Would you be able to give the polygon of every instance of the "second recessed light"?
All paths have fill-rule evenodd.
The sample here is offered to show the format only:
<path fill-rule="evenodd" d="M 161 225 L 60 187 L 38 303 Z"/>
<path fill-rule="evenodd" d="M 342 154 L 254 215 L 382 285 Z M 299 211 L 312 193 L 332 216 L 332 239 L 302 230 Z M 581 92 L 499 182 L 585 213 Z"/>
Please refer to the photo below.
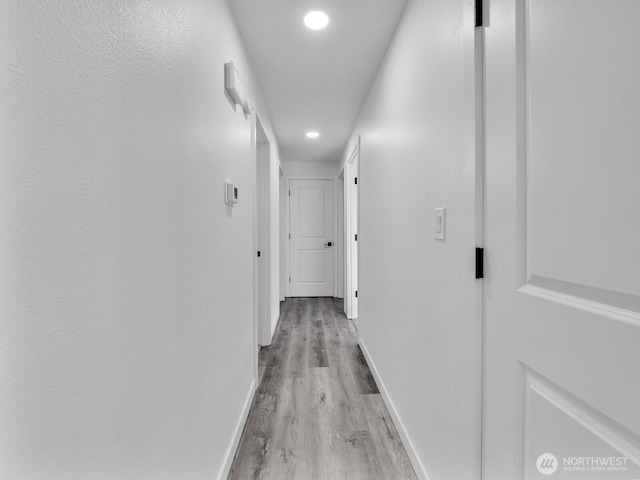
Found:
<path fill-rule="evenodd" d="M 306 133 L 306 136 L 309 138 L 315 138 L 319 137 L 319 133 L 314 131 L 310 131 Z"/>
<path fill-rule="evenodd" d="M 329 23 L 329 17 L 327 13 L 319 9 L 314 9 L 307 12 L 304 16 L 304 23 L 307 28 L 314 30 L 320 30 L 326 28 Z"/>

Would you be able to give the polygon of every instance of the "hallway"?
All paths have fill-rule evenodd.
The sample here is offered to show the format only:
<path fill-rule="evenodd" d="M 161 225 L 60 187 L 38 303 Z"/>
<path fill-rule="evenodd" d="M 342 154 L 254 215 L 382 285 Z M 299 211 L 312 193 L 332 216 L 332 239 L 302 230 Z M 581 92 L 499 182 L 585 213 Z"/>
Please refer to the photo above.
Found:
<path fill-rule="evenodd" d="M 640 480 L 640 199 L 640 54 L 640 1 L 468 0 L 5 0 L 0 3 L 0 339 L 0 480 L 296 480 L 301 479 L 542 480 L 557 467 L 553 480 Z M 560 467 L 589 466 L 585 459 L 613 459 L 608 466 L 629 466 L 599 477 Z"/>
<path fill-rule="evenodd" d="M 284 303 L 272 345 L 260 351 L 261 378 L 230 474 L 228 479 L 324 479 L 329 480 L 350 479 L 415 479 L 416 475 L 357 342 L 355 327 L 342 313 L 342 300 L 329 298 L 288 298 Z"/>

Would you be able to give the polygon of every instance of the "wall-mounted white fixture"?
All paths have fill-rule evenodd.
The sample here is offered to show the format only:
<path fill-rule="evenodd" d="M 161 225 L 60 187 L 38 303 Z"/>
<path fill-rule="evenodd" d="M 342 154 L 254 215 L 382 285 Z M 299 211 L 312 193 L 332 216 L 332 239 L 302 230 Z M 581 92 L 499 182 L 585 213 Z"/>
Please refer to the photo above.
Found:
<path fill-rule="evenodd" d="M 315 131 L 310 131 L 306 133 L 306 136 L 309 138 L 317 138 L 319 137 L 319 133 Z"/>
<path fill-rule="evenodd" d="M 238 188 L 231 182 L 225 179 L 225 192 L 226 190 L 225 203 L 231 205 L 237 204 L 239 199 L 238 196 Z"/>
<path fill-rule="evenodd" d="M 225 63 L 225 87 L 231 97 L 236 104 L 241 105 L 245 114 L 249 114 L 250 110 L 246 96 L 243 87 L 242 81 L 233 62 Z"/>
<path fill-rule="evenodd" d="M 313 30 L 320 30 L 326 28 L 329 23 L 329 18 L 328 14 L 324 11 L 320 9 L 312 9 L 305 14 L 303 20 L 306 27 Z"/>
<path fill-rule="evenodd" d="M 435 239 L 445 240 L 446 225 L 446 221 L 445 208 L 436 208 L 435 211 L 436 230 Z"/>

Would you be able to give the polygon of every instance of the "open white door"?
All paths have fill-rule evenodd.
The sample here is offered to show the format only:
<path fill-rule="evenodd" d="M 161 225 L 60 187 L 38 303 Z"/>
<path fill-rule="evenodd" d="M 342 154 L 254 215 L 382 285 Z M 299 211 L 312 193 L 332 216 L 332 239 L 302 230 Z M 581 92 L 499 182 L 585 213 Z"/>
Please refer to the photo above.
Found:
<path fill-rule="evenodd" d="M 271 286 L 271 261 L 272 257 L 271 244 L 271 224 L 272 220 L 270 206 L 272 192 L 270 181 L 270 148 L 268 138 L 256 113 L 255 115 L 256 177 L 256 208 L 257 252 L 256 260 L 257 280 L 256 300 L 257 304 L 258 345 L 270 345 L 273 328 L 271 318 L 272 303 Z"/>
<path fill-rule="evenodd" d="M 345 231 L 345 314 L 347 318 L 353 319 L 357 328 L 358 306 L 358 245 L 359 207 L 358 203 L 359 199 L 359 154 L 360 146 L 358 138 L 358 143 L 344 166 L 344 205 L 345 213 L 344 217 Z"/>
<path fill-rule="evenodd" d="M 290 296 L 294 297 L 307 296 L 333 296 L 334 290 L 334 219 L 334 205 L 333 180 L 290 180 Z"/>
<path fill-rule="evenodd" d="M 551 479 L 627 480 L 640 478 L 640 163 L 638 156 L 640 149 L 640 3 L 636 0 L 490 0 L 490 21 L 486 29 L 486 205 L 485 270 L 485 382 L 483 476 L 486 480 Z"/>
<path fill-rule="evenodd" d="M 358 263 L 359 258 L 358 251 L 359 239 L 358 235 L 359 227 L 359 145 L 352 163 L 352 169 L 354 178 L 350 185 L 351 192 L 350 199 L 350 205 L 351 239 L 350 237 L 351 253 L 350 259 L 351 267 L 351 284 L 353 291 L 351 314 L 350 318 L 354 319 L 356 327 L 358 327 L 358 274 L 359 270 Z"/>

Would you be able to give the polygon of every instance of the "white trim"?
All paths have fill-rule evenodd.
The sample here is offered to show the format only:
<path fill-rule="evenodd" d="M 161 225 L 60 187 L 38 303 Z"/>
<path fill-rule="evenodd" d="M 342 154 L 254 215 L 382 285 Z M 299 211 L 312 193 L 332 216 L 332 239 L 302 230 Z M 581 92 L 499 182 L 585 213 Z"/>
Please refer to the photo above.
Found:
<path fill-rule="evenodd" d="M 408 434 L 391 398 L 388 393 L 385 386 L 365 345 L 363 339 L 359 336 L 358 342 L 372 374 L 375 380 L 382 397 L 405 448 L 415 472 L 417 476 L 420 480 L 430 480 L 424 467 Z"/>
<path fill-rule="evenodd" d="M 225 456 L 225 460 L 218 476 L 218 480 L 224 480 L 228 477 L 236 451 L 240 442 L 244 427 L 248 417 L 251 406 L 252 405 L 257 383 L 255 378 L 251 383 L 248 395 L 247 396 L 239 419 L 236 425 L 236 428 L 230 445 Z"/>
<path fill-rule="evenodd" d="M 287 289 L 287 265 L 286 261 L 288 238 L 287 240 L 286 205 L 286 199 L 285 194 L 287 185 L 285 181 L 284 171 L 280 162 L 278 160 L 279 172 L 279 213 L 280 243 L 279 247 L 280 275 L 279 298 L 280 302 L 285 301 Z"/>
<path fill-rule="evenodd" d="M 284 180 L 285 189 L 284 193 L 285 197 L 285 242 L 286 240 L 285 251 L 285 298 L 290 296 L 290 225 L 290 184 L 289 177 L 285 175 Z"/>
<path fill-rule="evenodd" d="M 285 217 L 286 230 L 284 234 L 284 239 L 286 242 L 286 271 L 285 275 L 286 289 L 286 297 L 290 297 L 290 286 L 289 277 L 291 276 L 290 263 L 290 243 L 289 239 L 290 229 L 290 193 L 291 189 L 290 180 L 327 180 L 332 182 L 334 193 L 334 217 L 333 221 L 334 225 L 334 238 L 337 234 L 337 219 L 336 210 L 337 195 L 335 191 L 337 183 L 337 176 L 334 177 L 326 175 L 284 175 L 285 193 Z M 334 285 L 333 287 L 334 297 L 336 297 L 336 281 L 335 277 L 337 250 L 334 248 Z"/>
<path fill-rule="evenodd" d="M 272 263 L 271 246 L 272 242 L 271 233 L 271 198 L 274 192 L 271 191 L 271 151 L 269 139 L 260 120 L 260 117 L 254 106 L 252 110 L 253 114 L 254 143 L 256 168 L 256 246 L 255 251 L 261 251 L 261 257 L 256 259 L 257 291 L 259 295 L 256 299 L 257 304 L 256 319 L 259 345 L 270 345 L 272 337 L 271 333 L 272 327 L 271 309 L 272 293 L 271 277 Z"/>
<path fill-rule="evenodd" d="M 339 198 L 337 190 L 338 180 L 336 176 L 332 181 L 333 195 L 333 204 L 334 208 L 333 215 L 333 228 L 334 236 L 333 243 L 335 248 L 333 248 L 333 287 L 333 298 L 339 298 L 338 285 L 338 237 L 339 233 L 338 226 L 338 200 Z"/>
<path fill-rule="evenodd" d="M 460 212 L 461 218 L 474 220 L 464 222 L 463 233 L 466 263 L 469 267 L 466 273 L 472 279 L 475 247 L 484 247 L 484 188 L 485 184 L 484 161 L 484 28 L 475 28 L 475 6 L 473 1 L 465 0 L 463 8 L 464 105 L 464 122 L 462 123 L 464 176 L 461 180 L 464 186 L 464 194 L 461 200 L 466 209 Z M 461 440 L 460 448 L 465 459 L 465 466 L 469 480 L 478 480 L 482 478 L 483 462 L 482 441 L 483 436 L 484 382 L 484 281 L 476 280 L 471 283 L 467 281 L 463 283 L 464 334 L 460 336 L 461 351 L 465 352 L 465 369 L 461 378 Z M 485 22 L 490 18 L 485 10 Z"/>
<path fill-rule="evenodd" d="M 353 264 L 357 264 L 357 256 L 354 262 L 354 253 L 357 255 L 357 245 L 354 245 L 354 236 L 358 231 L 358 217 L 357 213 L 359 196 L 359 188 L 355 189 L 355 198 L 354 195 L 354 180 L 359 175 L 360 139 L 358 135 L 358 141 L 352 152 L 343 166 L 344 172 L 344 234 L 345 254 L 344 258 L 345 266 L 345 277 L 344 310 L 346 317 L 353 320 L 357 328 L 357 301 L 355 298 L 355 291 L 357 290 L 358 270 L 354 271 Z M 354 218 L 354 206 L 356 211 L 356 218 Z"/>
<path fill-rule="evenodd" d="M 336 238 L 336 261 L 337 267 L 336 271 L 337 285 L 337 298 L 344 299 L 345 295 L 345 233 L 344 228 L 345 224 L 344 215 L 345 211 L 344 202 L 344 166 L 340 171 L 336 180 L 337 204 L 337 212 L 336 219 L 337 223 Z"/>
<path fill-rule="evenodd" d="M 531 295 L 590 313 L 608 318 L 625 323 L 634 327 L 640 327 L 640 314 L 633 311 L 624 309 L 561 292 L 535 285 L 527 284 L 517 290 L 518 292 Z"/>
<path fill-rule="evenodd" d="M 253 353 L 252 358 L 254 378 L 253 382 L 256 384 L 259 377 L 258 358 L 258 347 L 260 339 L 260 327 L 258 319 L 259 300 L 258 295 L 258 275 L 259 273 L 257 260 L 254 256 L 253 267 L 253 287 L 252 292 L 253 314 L 253 330 L 252 335 Z M 256 122 L 257 114 L 254 100 L 249 98 L 248 103 L 251 113 L 250 117 L 251 129 L 251 141 L 250 145 L 251 155 L 253 159 L 253 181 L 252 190 L 257 193 L 258 185 L 257 160 L 257 131 Z M 257 251 L 259 243 L 258 220 L 258 200 L 255 196 L 252 208 L 253 212 L 253 252 Z"/>

